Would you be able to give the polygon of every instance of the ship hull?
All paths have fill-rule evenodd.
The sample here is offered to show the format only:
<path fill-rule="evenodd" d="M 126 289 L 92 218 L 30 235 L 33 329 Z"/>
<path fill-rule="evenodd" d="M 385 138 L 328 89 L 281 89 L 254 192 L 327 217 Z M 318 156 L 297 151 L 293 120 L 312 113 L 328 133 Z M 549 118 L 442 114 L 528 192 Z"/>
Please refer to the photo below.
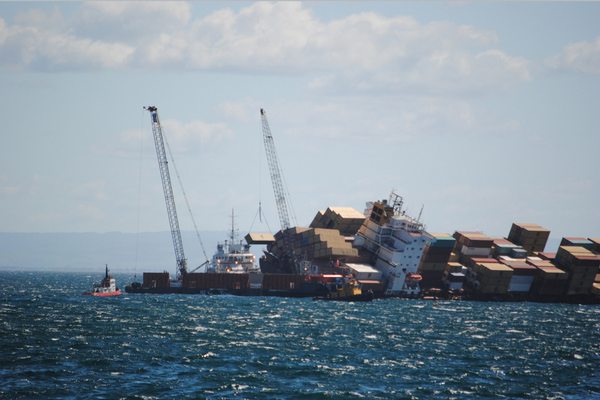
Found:
<path fill-rule="evenodd" d="M 118 290 L 114 292 L 105 293 L 87 292 L 83 293 L 83 295 L 97 296 L 102 297 L 107 297 L 118 296 L 122 294 L 123 293 L 119 290 Z"/>
<path fill-rule="evenodd" d="M 177 286 L 159 287 L 145 287 L 133 284 L 125 287 L 125 292 L 131 294 L 179 294 L 202 295 L 224 295 L 247 296 L 281 297 L 302 298 L 311 298 L 317 296 L 324 296 L 329 293 L 329 289 L 325 286 L 321 284 L 304 282 L 293 289 L 252 288 L 242 288 L 238 289 L 224 288 L 193 288 Z"/>

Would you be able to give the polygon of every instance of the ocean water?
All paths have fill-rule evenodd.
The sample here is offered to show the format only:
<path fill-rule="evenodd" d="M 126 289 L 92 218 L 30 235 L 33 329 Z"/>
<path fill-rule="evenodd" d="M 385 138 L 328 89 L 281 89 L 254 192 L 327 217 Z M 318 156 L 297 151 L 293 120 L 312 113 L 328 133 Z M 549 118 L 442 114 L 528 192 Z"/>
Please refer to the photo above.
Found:
<path fill-rule="evenodd" d="M 257 297 L 161 295 L 124 295 L 110 299 L 80 295 L 101 280 L 103 273 L 0 272 L 0 399 L 417 399 L 600 399 L 600 306 L 523 303 L 486 303 L 453 301 L 377 300 L 371 303 L 319 302 L 310 300 Z M 116 274 L 118 286 L 123 287 L 134 277 Z"/>

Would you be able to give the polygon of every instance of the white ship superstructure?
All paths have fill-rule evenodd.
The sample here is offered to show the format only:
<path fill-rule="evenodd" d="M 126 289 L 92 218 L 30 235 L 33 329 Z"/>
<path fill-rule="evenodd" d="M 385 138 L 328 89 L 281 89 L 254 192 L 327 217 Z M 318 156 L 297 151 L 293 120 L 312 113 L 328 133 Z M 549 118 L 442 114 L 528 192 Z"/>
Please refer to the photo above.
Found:
<path fill-rule="evenodd" d="M 255 255 L 250 250 L 250 245 L 245 243 L 241 240 L 237 240 L 237 232 L 234 226 L 234 217 L 232 212 L 232 227 L 229 236 L 229 240 L 217 244 L 217 251 L 213 256 L 208 272 L 221 273 L 260 273 L 260 269 L 255 263 Z"/>
<path fill-rule="evenodd" d="M 390 296 L 416 296 L 420 291 L 418 282 L 420 277 L 416 273 L 427 242 L 434 242 L 435 238 L 426 232 L 422 223 L 406 214 L 402 209 L 403 201 L 402 197 L 393 192 L 388 200 L 367 203 L 365 213 L 368 217 L 358 232 L 355 245 L 361 246 L 375 257 L 374 267 L 382 272 L 383 277 L 388 283 L 385 295 Z"/>

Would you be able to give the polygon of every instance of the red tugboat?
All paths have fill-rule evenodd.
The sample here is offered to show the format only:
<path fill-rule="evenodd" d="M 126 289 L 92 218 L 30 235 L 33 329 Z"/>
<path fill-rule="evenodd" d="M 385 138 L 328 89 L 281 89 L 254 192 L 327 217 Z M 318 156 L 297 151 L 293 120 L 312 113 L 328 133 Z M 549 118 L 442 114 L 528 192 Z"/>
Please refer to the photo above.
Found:
<path fill-rule="evenodd" d="M 120 289 L 116 287 L 116 283 L 115 279 L 111 277 L 108 272 L 108 267 L 106 264 L 106 273 L 104 278 L 100 284 L 94 284 L 94 288 L 92 292 L 84 292 L 83 295 L 101 296 L 105 297 L 110 296 L 116 296 L 121 295 Z"/>

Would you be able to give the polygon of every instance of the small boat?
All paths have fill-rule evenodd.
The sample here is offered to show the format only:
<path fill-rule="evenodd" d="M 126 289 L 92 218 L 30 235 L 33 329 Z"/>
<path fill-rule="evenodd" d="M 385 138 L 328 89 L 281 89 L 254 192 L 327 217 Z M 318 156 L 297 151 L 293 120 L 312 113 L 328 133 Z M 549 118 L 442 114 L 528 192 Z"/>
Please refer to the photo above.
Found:
<path fill-rule="evenodd" d="M 93 292 L 84 292 L 83 295 L 101 296 L 105 297 L 110 296 L 116 296 L 121 295 L 120 289 L 116 287 L 116 282 L 114 278 L 109 274 L 108 266 L 106 264 L 106 273 L 104 278 L 100 284 L 94 284 Z"/>
<path fill-rule="evenodd" d="M 371 302 L 374 298 L 374 294 L 372 290 L 368 290 L 367 292 L 363 292 L 356 281 L 357 280 L 352 279 L 342 284 L 335 284 L 330 287 L 330 293 L 324 295 L 313 297 L 313 300 L 337 301 L 360 302 Z"/>

